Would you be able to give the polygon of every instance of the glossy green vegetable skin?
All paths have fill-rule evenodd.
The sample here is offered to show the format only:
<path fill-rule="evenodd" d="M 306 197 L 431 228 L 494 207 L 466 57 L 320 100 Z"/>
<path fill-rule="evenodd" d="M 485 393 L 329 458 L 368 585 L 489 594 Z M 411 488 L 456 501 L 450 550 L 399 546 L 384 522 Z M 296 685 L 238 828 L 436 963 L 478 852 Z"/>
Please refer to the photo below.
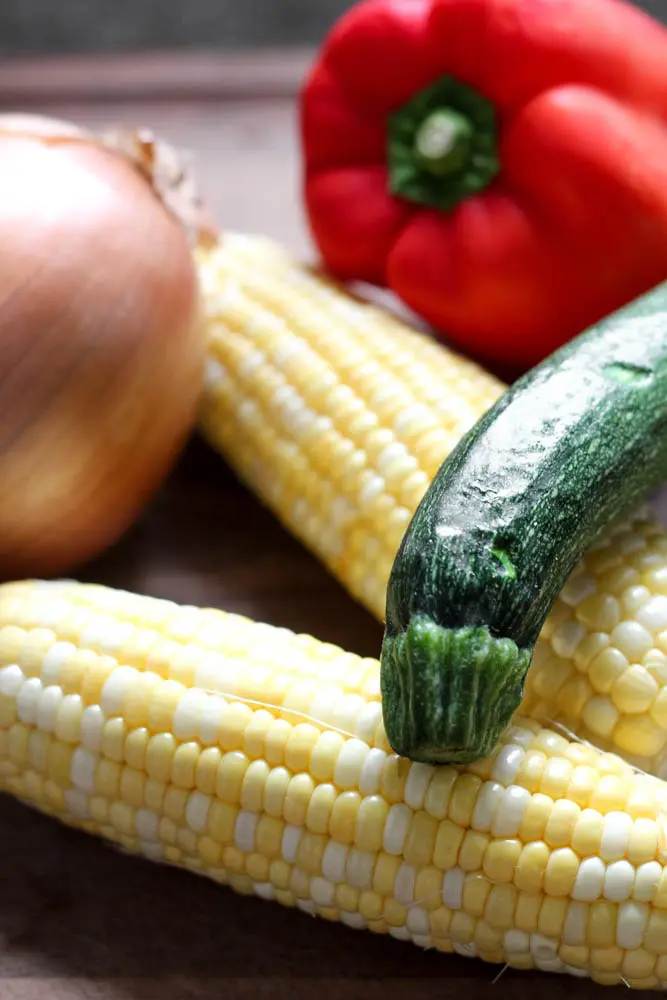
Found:
<path fill-rule="evenodd" d="M 554 601 L 572 570 L 599 533 L 637 504 L 667 476 L 667 287 L 666 283 L 576 338 L 514 384 L 461 442 L 440 469 L 415 514 L 397 554 L 389 581 L 381 676 L 384 721 L 388 738 L 395 751 L 419 762 L 470 762 L 491 751 L 520 703 L 534 645 Z"/>

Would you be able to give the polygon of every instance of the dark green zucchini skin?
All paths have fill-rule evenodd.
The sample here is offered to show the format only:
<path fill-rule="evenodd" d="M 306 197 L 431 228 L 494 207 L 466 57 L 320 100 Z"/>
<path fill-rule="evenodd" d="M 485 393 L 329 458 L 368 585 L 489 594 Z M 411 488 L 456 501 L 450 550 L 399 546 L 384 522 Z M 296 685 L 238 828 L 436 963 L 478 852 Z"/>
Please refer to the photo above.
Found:
<path fill-rule="evenodd" d="M 467 762 L 491 752 L 519 705 L 535 642 L 557 595 L 584 552 L 613 521 L 627 513 L 667 476 L 667 282 L 587 331 L 517 381 L 464 438 L 440 468 L 410 524 L 395 559 L 388 586 L 381 678 L 385 730 L 393 750 L 416 761 Z"/>

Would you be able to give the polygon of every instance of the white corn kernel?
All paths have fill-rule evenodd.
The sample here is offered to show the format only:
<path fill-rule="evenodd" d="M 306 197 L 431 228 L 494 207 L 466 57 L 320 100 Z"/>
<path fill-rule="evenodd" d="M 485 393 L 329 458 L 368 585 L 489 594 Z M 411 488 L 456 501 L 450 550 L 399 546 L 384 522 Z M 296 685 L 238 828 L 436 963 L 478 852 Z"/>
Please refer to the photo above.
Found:
<path fill-rule="evenodd" d="M 330 882 L 334 884 L 339 884 L 345 882 L 348 848 L 344 845 L 331 840 L 327 844 L 324 851 L 322 859 L 322 875 Z"/>
<path fill-rule="evenodd" d="M 622 858 L 627 850 L 633 825 L 632 818 L 628 815 L 619 811 L 613 811 L 604 816 L 604 825 L 600 851 L 600 856 L 603 860 L 609 861 Z"/>
<path fill-rule="evenodd" d="M 186 807 L 186 821 L 190 829 L 198 833 L 205 833 L 208 814 L 211 803 L 211 797 L 199 791 L 194 791 L 189 795 Z"/>
<path fill-rule="evenodd" d="M 404 863 L 398 869 L 394 882 L 394 894 L 397 901 L 405 906 L 414 903 L 415 899 L 414 894 L 415 889 L 416 873 L 414 866 Z"/>
<path fill-rule="evenodd" d="M 234 832 L 234 838 L 235 846 L 241 851 L 247 853 L 252 852 L 255 848 L 255 839 L 256 829 L 259 818 L 259 814 L 241 810 L 236 817 Z"/>
<path fill-rule="evenodd" d="M 104 684 L 100 699 L 100 704 L 106 715 L 111 716 L 120 715 L 123 709 L 124 700 L 132 689 L 137 683 L 139 676 L 139 671 L 129 666 L 120 666 L 111 672 Z"/>
<path fill-rule="evenodd" d="M 56 686 L 51 686 L 43 689 L 39 701 L 36 717 L 36 724 L 39 729 L 46 732 L 53 732 L 55 728 L 58 710 L 63 698 L 63 693 L 61 688 Z"/>
<path fill-rule="evenodd" d="M 617 902 L 629 899 L 633 892 L 635 877 L 635 869 L 627 860 L 619 860 L 608 865 L 606 869 L 603 892 L 604 897 L 610 901 Z"/>
<path fill-rule="evenodd" d="M 289 864 L 294 864 L 296 860 L 297 851 L 303 832 L 302 828 L 289 824 L 284 827 L 282 838 L 281 849 L 283 860 Z"/>
<path fill-rule="evenodd" d="M 505 791 L 504 786 L 497 782 L 487 781 L 480 788 L 473 813 L 471 823 L 472 828 L 482 832 L 490 831 L 495 815 L 499 810 Z"/>
<path fill-rule="evenodd" d="M 24 683 L 24 675 L 20 667 L 15 664 L 11 664 L 0 669 L 0 695 L 4 695 L 10 698 L 16 697 Z"/>
<path fill-rule="evenodd" d="M 412 762 L 410 768 L 404 790 L 404 799 L 407 806 L 415 811 L 423 808 L 425 798 L 428 788 L 433 776 L 433 768 L 429 765 L 417 762 Z"/>
<path fill-rule="evenodd" d="M 72 757 L 71 772 L 71 778 L 72 784 L 87 794 L 93 794 L 95 790 L 95 774 L 99 758 L 94 754 L 79 746 L 74 752 Z"/>
<path fill-rule="evenodd" d="M 530 791 L 518 785 L 511 785 L 505 788 L 498 807 L 494 815 L 491 827 L 491 833 L 493 837 L 513 837 L 518 834 L 525 812 L 531 800 Z"/>
<path fill-rule="evenodd" d="M 510 785 L 514 784 L 517 774 L 525 756 L 525 752 L 520 746 L 512 745 L 501 747 L 495 759 L 491 773 L 491 778 L 507 788 Z"/>
<path fill-rule="evenodd" d="M 81 727 L 81 738 L 82 746 L 93 753 L 99 753 L 101 746 L 104 727 L 107 720 L 102 708 L 98 705 L 90 705 L 82 712 Z"/>
<path fill-rule="evenodd" d="M 207 703 L 209 697 L 206 693 L 195 688 L 191 688 L 184 693 L 177 706 L 174 713 L 172 727 L 173 734 L 177 739 L 185 741 L 194 739 L 198 734 L 201 714 Z"/>
<path fill-rule="evenodd" d="M 388 854 L 399 855 L 402 851 L 410 823 L 413 817 L 412 811 L 404 803 L 396 803 L 391 806 L 388 813 L 383 834 L 383 848 Z"/>
<path fill-rule="evenodd" d="M 71 642 L 58 641 L 51 646 L 42 660 L 41 671 L 41 677 L 45 686 L 58 683 L 60 672 L 65 664 L 76 652 L 76 648 Z"/>
<path fill-rule="evenodd" d="M 460 910 L 463 904 L 463 891 L 465 880 L 465 873 L 462 868 L 455 867 L 446 872 L 443 878 L 442 896 L 445 907 L 451 910 Z"/>
<path fill-rule="evenodd" d="M 43 690 L 42 681 L 38 678 L 32 677 L 25 680 L 16 696 L 16 709 L 19 720 L 25 724 L 32 725 L 36 723 L 37 714 Z"/>
<path fill-rule="evenodd" d="M 585 902 L 592 902 L 599 898 L 602 894 L 606 870 L 604 862 L 600 857 L 590 857 L 583 859 L 579 867 L 571 895 L 573 900 Z"/>
<path fill-rule="evenodd" d="M 616 943 L 619 948 L 627 950 L 633 950 L 641 947 L 648 920 L 649 912 L 648 907 L 644 904 L 630 901 L 619 904 L 616 928 Z"/>

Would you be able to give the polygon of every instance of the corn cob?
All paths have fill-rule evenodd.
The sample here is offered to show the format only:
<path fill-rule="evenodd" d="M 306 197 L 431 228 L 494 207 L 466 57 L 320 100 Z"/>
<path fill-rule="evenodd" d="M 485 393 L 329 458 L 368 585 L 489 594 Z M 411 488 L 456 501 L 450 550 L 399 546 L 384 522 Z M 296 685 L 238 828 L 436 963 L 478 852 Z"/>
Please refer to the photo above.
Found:
<path fill-rule="evenodd" d="M 665 827 L 666 784 L 655 778 L 637 774 L 619 758 L 566 739 L 532 721 L 516 721 L 492 756 L 467 767 L 439 767 L 412 763 L 390 752 L 383 732 L 379 698 L 379 663 L 303 636 L 233 615 L 73 582 L 32 582 L 0 586 L 0 789 L 59 820 L 153 860 L 193 870 L 242 892 L 417 944 L 523 969 L 538 968 L 646 988 L 667 986 L 667 843 Z"/>
<path fill-rule="evenodd" d="M 377 617 L 383 617 L 386 583 L 395 553 L 411 516 L 443 458 L 502 392 L 505 386 L 476 366 L 444 349 L 384 311 L 354 299 L 334 285 L 300 267 L 270 241 L 232 234 L 226 236 L 219 250 L 200 254 L 200 273 L 210 317 L 209 352 L 201 428 L 277 516 Z"/>
<path fill-rule="evenodd" d="M 432 476 L 463 434 L 506 388 L 489 374 L 376 307 L 355 300 L 348 293 L 296 263 L 285 250 L 264 239 L 230 234 L 214 250 L 201 253 L 198 260 L 209 317 L 209 358 L 200 422 L 204 434 L 256 494 L 372 614 L 382 621 L 388 575 L 404 531 Z M 667 533 L 641 511 L 587 554 L 557 601 L 541 637 L 529 674 L 522 712 L 560 725 L 606 749 L 616 750 L 644 770 L 667 778 Z"/>

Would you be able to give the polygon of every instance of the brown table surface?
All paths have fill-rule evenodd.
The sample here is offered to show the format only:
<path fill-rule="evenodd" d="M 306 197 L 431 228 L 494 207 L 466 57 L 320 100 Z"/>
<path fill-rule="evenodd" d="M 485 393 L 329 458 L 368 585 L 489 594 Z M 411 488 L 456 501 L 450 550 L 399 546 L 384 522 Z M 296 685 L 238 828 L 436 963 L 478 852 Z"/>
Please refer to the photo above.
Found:
<path fill-rule="evenodd" d="M 0 796 L 0 1000 L 115 998 L 182 1000 L 228 996 L 248 998 L 347 997 L 381 998 L 518 997 L 531 988 L 549 1000 L 573 992 L 583 998 L 615 993 L 569 977 L 507 972 L 465 958 L 424 952 L 408 944 L 335 925 L 263 901 L 241 897 L 196 876 L 122 855 L 90 837 L 66 829 Z M 232 229 L 269 234 L 304 254 L 310 250 L 300 205 L 294 93 L 308 60 L 308 53 L 268 53 L 230 57 L 207 55 L 10 62 L 0 66 L 0 110 L 37 110 L 90 125 L 145 125 L 194 154 L 202 186 L 219 223 Z M 78 577 L 185 603 L 219 607 L 314 634 L 366 655 L 377 655 L 382 631 L 240 485 L 221 460 L 196 438 L 139 524 L 105 557 L 79 571 Z"/>

